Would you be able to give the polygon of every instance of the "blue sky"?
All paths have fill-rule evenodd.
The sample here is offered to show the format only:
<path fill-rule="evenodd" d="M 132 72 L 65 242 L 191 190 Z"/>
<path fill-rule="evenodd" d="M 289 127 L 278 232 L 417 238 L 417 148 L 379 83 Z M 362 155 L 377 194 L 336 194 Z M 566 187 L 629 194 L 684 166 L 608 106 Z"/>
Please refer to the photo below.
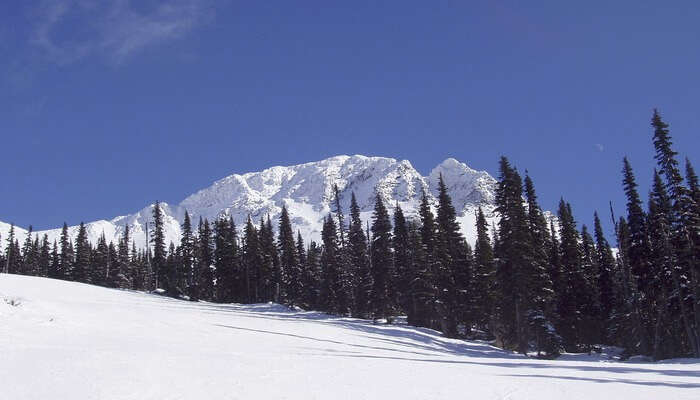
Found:
<path fill-rule="evenodd" d="M 658 107 L 671 127 L 677 150 L 700 166 L 700 99 L 700 4 L 678 1 L 671 7 L 660 1 L 572 2 L 466 1 L 279 1 L 257 2 L 181 0 L 171 2 L 56 0 L 0 3 L 0 182 L 0 220 L 43 229 L 130 213 L 157 199 L 173 203 L 228 174 L 316 160 L 339 154 L 380 155 L 410 160 L 423 174 L 449 156 L 496 175 L 498 159 L 503 153 L 519 168 L 530 170 L 544 207 L 554 209 L 561 195 L 571 202 L 579 222 L 590 224 L 595 208 L 608 220 L 608 201 L 612 200 L 619 213 L 625 205 L 619 183 L 622 156 L 629 155 L 645 195 L 653 166 L 650 121 L 652 108 Z"/>

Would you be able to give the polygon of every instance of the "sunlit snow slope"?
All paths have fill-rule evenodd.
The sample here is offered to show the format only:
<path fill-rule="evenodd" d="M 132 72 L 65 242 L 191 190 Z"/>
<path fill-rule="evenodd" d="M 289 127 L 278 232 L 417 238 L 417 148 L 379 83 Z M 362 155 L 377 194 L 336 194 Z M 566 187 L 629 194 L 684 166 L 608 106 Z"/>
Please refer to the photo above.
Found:
<path fill-rule="evenodd" d="M 122 291 L 48 279 L 0 274 L 0 399 L 342 399 L 637 399 L 700 399 L 700 365 L 689 360 L 666 363 L 617 363 L 570 356 L 564 361 L 539 361 L 507 353 L 484 344 L 445 339 L 434 331 L 403 326 L 389 326 L 309 312 L 290 311 L 279 305 L 223 305 L 187 302 L 135 292 Z"/>

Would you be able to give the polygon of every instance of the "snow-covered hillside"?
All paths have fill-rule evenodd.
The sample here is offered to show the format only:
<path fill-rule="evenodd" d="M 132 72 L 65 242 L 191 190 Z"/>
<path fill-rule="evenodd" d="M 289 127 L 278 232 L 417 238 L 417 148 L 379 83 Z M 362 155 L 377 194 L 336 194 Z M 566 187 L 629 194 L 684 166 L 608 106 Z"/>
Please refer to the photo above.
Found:
<path fill-rule="evenodd" d="M 187 302 L 151 295 L 41 278 L 0 274 L 0 397 L 4 399 L 305 399 L 539 399 L 636 399 L 698 399 L 700 392 L 700 364 L 697 359 L 655 363 L 621 363 L 590 356 L 565 355 L 563 360 L 549 361 L 530 359 L 480 343 L 446 339 L 435 331 L 396 325 L 375 325 L 366 321 L 334 317 L 312 312 L 291 311 L 277 304 L 231 305 Z"/>
<path fill-rule="evenodd" d="M 352 191 L 356 195 L 364 221 L 371 218 L 376 193 L 380 194 L 392 212 L 397 202 L 409 216 L 417 216 L 418 203 L 424 190 L 434 204 L 440 174 L 442 174 L 454 203 L 464 234 L 471 243 L 475 239 L 474 214 L 480 204 L 488 215 L 493 209 L 496 180 L 486 172 L 474 170 L 457 160 L 449 158 L 433 169 L 427 177 L 423 177 L 407 160 L 400 161 L 390 158 L 355 155 L 333 157 L 320 161 L 285 167 L 277 166 L 258 172 L 231 175 L 188 197 L 177 205 L 164 204 L 166 241 L 179 242 L 180 226 L 187 210 L 196 224 L 199 217 L 213 220 L 222 215 L 231 215 L 239 227 L 244 224 L 249 214 L 256 222 L 262 217 L 270 216 L 276 222 L 283 205 L 287 206 L 295 228 L 307 239 L 319 240 L 323 219 L 331 210 L 333 195 L 333 185 L 337 184 L 341 193 L 341 207 L 348 214 Z M 132 237 L 140 248 L 145 245 L 147 221 L 151 220 L 151 205 L 133 214 L 87 223 L 88 239 L 94 243 L 104 233 L 108 241 L 118 242 L 126 225 L 130 226 Z M 45 232 L 51 241 L 59 237 L 61 228 L 37 232 L 41 237 Z M 0 222 L 0 236 L 6 237 L 10 226 Z M 77 235 L 78 226 L 71 226 L 68 232 L 74 240 Z M 16 233 L 20 240 L 27 235 L 25 230 L 16 228 Z"/>

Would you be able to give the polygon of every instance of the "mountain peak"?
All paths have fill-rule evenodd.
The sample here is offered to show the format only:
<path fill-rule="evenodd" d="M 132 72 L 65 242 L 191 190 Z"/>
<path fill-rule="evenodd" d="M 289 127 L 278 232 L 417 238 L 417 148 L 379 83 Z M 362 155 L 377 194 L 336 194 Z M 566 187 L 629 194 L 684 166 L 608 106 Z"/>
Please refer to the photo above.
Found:
<path fill-rule="evenodd" d="M 179 242 L 181 225 L 186 210 L 192 219 L 206 218 L 211 222 L 223 216 L 233 218 L 237 226 L 243 226 L 249 215 L 256 220 L 268 217 L 277 220 L 283 206 L 288 209 L 292 222 L 306 240 L 318 240 L 324 217 L 334 211 L 334 185 L 338 186 L 342 211 L 348 215 L 352 193 L 356 196 L 363 221 L 371 221 L 376 195 L 381 196 L 391 213 L 399 204 L 409 218 L 417 218 L 417 211 L 423 191 L 429 194 L 430 200 L 434 204 L 438 177 L 442 174 L 459 217 L 463 217 L 462 230 L 470 241 L 473 237 L 472 209 L 479 205 L 487 207 L 493 204 L 496 181 L 486 172 L 474 170 L 453 158 L 448 158 L 432 170 L 429 176 L 423 177 L 407 159 L 357 155 L 337 155 L 318 161 L 288 166 L 275 166 L 256 172 L 236 173 L 215 181 L 212 185 L 189 196 L 178 204 L 160 203 L 163 207 L 166 242 Z M 103 232 L 108 240 L 118 241 L 127 225 L 137 246 L 145 247 L 147 224 L 151 219 L 153 203 L 136 213 L 87 224 L 90 241 L 95 242 Z M 60 228 L 37 233 L 41 235 L 46 233 L 51 241 L 59 237 Z M 0 233 L 4 238 L 9 227 L 0 224 Z M 26 235 L 26 231 L 16 228 L 17 236 Z M 78 232 L 72 227 L 68 230 L 72 236 Z"/>

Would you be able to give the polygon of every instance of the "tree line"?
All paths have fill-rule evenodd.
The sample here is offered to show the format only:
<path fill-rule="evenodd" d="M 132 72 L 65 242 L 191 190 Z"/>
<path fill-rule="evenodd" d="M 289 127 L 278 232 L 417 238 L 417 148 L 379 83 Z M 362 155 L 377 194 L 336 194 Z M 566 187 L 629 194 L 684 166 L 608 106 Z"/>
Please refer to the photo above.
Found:
<path fill-rule="evenodd" d="M 593 233 L 583 224 L 579 230 L 569 203 L 561 199 L 556 218 L 547 218 L 539 204 L 532 178 L 526 174 L 524 179 L 506 157 L 500 159 L 495 211 L 499 221 L 490 227 L 481 207 L 476 212 L 476 241 L 472 249 L 463 236 L 444 180 L 439 178 L 437 204 L 432 205 L 424 192 L 417 218 L 407 218 L 397 203 L 392 217 L 380 195 L 376 196 L 371 223 L 364 224 L 353 192 L 347 216 L 341 208 L 339 189 L 335 185 L 332 212 L 324 219 L 320 242 L 304 243 L 300 233 L 295 233 L 285 206 L 274 228 L 269 216 L 256 222 L 249 218 L 240 231 L 231 217 L 222 217 L 212 222 L 200 218 L 196 228 L 185 212 L 180 243 L 166 246 L 163 228 L 163 212 L 157 201 L 153 208 L 153 232 L 148 249 L 137 249 L 126 226 L 119 243 L 107 243 L 103 234 L 95 246 L 88 242 L 85 225 L 81 223 L 75 243 L 70 240 L 65 223 L 58 243 L 29 234 L 21 247 L 12 227 L 0 262 L 6 272 L 70 280 L 117 288 L 158 291 L 170 296 L 218 302 L 260 303 L 269 301 L 346 316 L 390 322 L 397 316 L 405 315 L 409 325 L 438 329 L 447 336 L 492 340 L 498 347 L 552 358 L 563 352 L 593 351 L 601 343 L 624 347 L 626 355 L 645 354 L 657 359 L 685 356 L 700 357 L 700 190 L 697 176 L 686 158 L 684 180 L 667 125 L 655 110 L 652 119 L 656 163 L 652 187 L 645 210 L 630 162 L 624 158 L 622 186 L 627 198 L 627 214 L 615 220 L 615 249 L 605 237 L 597 211 L 593 217 Z"/>

